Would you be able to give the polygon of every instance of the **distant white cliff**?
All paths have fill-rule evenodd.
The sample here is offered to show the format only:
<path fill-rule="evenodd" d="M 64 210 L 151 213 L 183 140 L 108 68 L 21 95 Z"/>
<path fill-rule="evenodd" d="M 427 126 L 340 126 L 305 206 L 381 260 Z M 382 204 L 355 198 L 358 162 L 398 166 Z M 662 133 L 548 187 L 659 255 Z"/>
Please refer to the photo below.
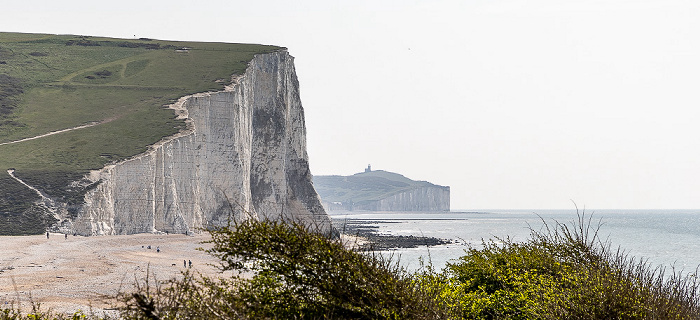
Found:
<path fill-rule="evenodd" d="M 230 218 L 243 219 L 249 218 L 298 221 L 318 227 L 323 231 L 331 231 L 330 221 L 313 186 L 307 158 L 304 114 L 299 96 L 299 88 L 292 57 L 284 50 L 273 53 L 257 55 L 250 63 L 245 73 L 234 80 L 233 84 L 223 91 L 198 94 L 182 98 L 172 107 L 188 124 L 188 130 L 166 139 L 151 147 L 149 151 L 133 158 L 91 173 L 88 180 L 101 182 L 84 196 L 85 203 L 72 223 L 72 232 L 84 235 L 130 234 L 148 232 L 193 233 L 202 227 L 226 225 Z"/>
<path fill-rule="evenodd" d="M 359 206 L 355 209 L 374 211 L 414 211 L 431 212 L 450 211 L 450 188 L 442 186 L 425 186 L 401 192 L 362 206 Z"/>
<path fill-rule="evenodd" d="M 349 176 L 314 176 L 314 183 L 326 209 L 330 211 L 408 211 L 441 212 L 450 210 L 450 187 L 437 185 L 424 181 L 414 181 L 400 174 L 379 170 L 373 171 L 370 166 L 364 172 Z"/>

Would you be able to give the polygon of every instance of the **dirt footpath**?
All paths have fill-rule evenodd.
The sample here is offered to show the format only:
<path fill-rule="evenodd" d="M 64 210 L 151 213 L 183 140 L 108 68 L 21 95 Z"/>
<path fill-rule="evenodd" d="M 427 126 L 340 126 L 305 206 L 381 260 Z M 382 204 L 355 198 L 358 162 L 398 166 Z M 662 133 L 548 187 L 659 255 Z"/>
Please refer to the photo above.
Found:
<path fill-rule="evenodd" d="M 215 267 L 208 265 L 217 263 L 216 259 L 197 249 L 204 246 L 201 242 L 209 239 L 209 234 L 200 234 L 192 236 L 179 235 L 142 234 L 122 236 L 104 236 L 86 237 L 58 234 L 50 234 L 49 239 L 45 235 L 37 236 L 0 236 L 0 308 L 20 301 L 25 311 L 30 300 L 41 303 L 42 309 L 50 308 L 57 312 L 73 312 L 79 309 L 87 312 L 91 308 L 96 311 L 108 309 L 114 305 L 114 298 L 120 291 L 127 292 L 133 290 L 135 280 L 144 280 L 148 270 L 158 280 L 166 280 L 180 275 L 186 268 L 183 264 L 183 260 L 192 261 L 192 269 L 212 277 L 218 273 Z"/>

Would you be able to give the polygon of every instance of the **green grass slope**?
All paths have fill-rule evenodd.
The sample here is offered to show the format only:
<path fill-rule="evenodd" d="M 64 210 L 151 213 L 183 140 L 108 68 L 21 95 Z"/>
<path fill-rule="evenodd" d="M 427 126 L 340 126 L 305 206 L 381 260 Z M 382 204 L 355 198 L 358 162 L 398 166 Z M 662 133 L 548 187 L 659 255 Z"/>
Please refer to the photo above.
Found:
<path fill-rule="evenodd" d="M 70 202 L 80 198 L 85 188 L 67 188 L 68 183 L 79 178 L 88 171 L 144 152 L 148 146 L 184 128 L 184 121 L 176 120 L 173 111 L 163 107 L 183 96 L 199 92 L 220 90 L 229 83 L 233 74 L 242 74 L 255 54 L 278 51 L 281 47 L 247 44 L 180 42 L 145 39 L 120 39 L 65 35 L 0 33 L 0 171 L 0 224 L 27 214 L 30 203 L 39 199 L 35 193 L 22 191 L 4 171 L 10 168 L 15 168 L 17 176 L 52 196 Z M 12 144 L 5 143 L 92 123 L 99 123 L 90 127 Z"/>

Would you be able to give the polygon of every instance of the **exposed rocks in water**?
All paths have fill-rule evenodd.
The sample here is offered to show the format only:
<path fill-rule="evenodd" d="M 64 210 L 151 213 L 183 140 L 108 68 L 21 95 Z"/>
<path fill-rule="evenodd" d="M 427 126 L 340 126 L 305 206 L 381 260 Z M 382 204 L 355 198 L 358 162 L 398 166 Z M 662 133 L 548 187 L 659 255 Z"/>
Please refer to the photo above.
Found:
<path fill-rule="evenodd" d="M 398 222 L 371 220 L 333 220 L 334 227 L 341 233 L 364 238 L 368 242 L 363 248 L 376 251 L 399 248 L 416 248 L 422 246 L 428 246 L 428 247 L 453 243 L 453 241 L 448 239 L 443 239 L 431 237 L 408 235 L 409 236 L 387 234 L 379 232 L 379 224 L 394 223 Z"/>

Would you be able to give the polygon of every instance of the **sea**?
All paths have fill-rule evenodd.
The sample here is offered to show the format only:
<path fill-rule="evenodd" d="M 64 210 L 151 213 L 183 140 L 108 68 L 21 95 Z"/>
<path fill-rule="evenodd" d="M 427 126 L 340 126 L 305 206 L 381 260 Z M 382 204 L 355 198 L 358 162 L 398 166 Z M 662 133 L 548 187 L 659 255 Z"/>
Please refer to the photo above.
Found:
<path fill-rule="evenodd" d="M 396 261 L 408 270 L 417 270 L 428 262 L 439 271 L 449 262 L 463 256 L 467 247 L 480 248 L 483 240 L 509 238 L 514 241 L 524 241 L 528 239 L 532 230 L 540 231 L 548 225 L 551 229 L 557 222 L 571 226 L 578 222 L 581 216 L 594 230 L 598 230 L 598 236 L 604 241 L 608 241 L 613 249 L 620 249 L 632 257 L 645 260 L 651 267 L 663 267 L 668 272 L 673 270 L 685 273 L 694 273 L 700 264 L 700 210 L 584 210 L 571 209 L 567 210 L 481 210 L 475 211 L 465 210 L 435 213 L 415 212 L 356 212 L 330 213 L 334 222 L 356 220 L 368 222 L 377 227 L 377 232 L 390 235 L 421 236 L 453 240 L 450 244 L 427 247 L 390 249 L 379 253 Z"/>

